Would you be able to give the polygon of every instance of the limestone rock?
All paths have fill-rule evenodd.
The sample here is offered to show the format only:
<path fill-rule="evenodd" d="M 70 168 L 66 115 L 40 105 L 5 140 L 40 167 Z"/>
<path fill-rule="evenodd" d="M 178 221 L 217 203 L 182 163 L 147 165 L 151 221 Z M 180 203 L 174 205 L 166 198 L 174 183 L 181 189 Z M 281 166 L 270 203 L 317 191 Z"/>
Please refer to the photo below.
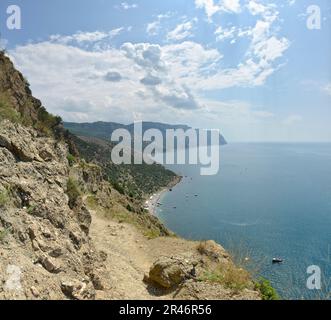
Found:
<path fill-rule="evenodd" d="M 162 257 L 157 260 L 153 265 L 150 271 L 149 276 L 149 281 L 154 283 L 162 287 L 162 288 L 169 289 L 177 286 L 186 280 L 191 278 L 195 276 L 195 267 L 197 266 L 197 262 L 191 259 L 180 256 L 176 256 L 172 257 Z"/>
<path fill-rule="evenodd" d="M 81 282 L 77 280 L 72 280 L 70 281 L 63 281 L 61 284 L 61 288 L 63 292 L 68 298 L 78 300 L 93 300 L 95 297 L 95 291 L 93 287 L 90 283 L 82 282 Z"/>

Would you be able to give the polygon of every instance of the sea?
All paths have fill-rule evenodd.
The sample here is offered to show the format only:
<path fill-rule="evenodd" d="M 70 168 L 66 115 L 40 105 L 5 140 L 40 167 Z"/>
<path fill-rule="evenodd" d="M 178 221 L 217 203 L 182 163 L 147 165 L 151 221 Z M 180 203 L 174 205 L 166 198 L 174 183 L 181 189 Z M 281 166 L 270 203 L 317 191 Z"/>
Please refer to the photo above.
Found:
<path fill-rule="evenodd" d="M 247 267 L 256 279 L 262 277 L 268 279 L 283 299 L 329 299 L 331 290 L 331 143 L 236 143 L 220 147 L 220 172 L 212 176 L 200 176 L 200 166 L 186 165 L 173 165 L 168 168 L 183 176 L 183 180 L 170 192 L 165 193 L 160 200 L 161 204 L 156 210 L 156 214 L 172 231 L 185 238 L 200 241 L 212 239 L 219 243 L 232 254 L 237 263 Z M 321 290 L 314 290 L 306 284 L 311 283 L 311 276 L 317 276 L 321 270 Z M 272 264 L 273 257 L 285 260 L 282 264 Z"/>

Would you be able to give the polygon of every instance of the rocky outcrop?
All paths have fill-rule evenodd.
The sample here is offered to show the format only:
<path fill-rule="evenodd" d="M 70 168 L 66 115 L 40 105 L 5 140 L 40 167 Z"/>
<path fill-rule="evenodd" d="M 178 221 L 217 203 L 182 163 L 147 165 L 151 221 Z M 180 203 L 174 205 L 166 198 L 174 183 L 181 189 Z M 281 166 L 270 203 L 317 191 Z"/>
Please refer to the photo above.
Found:
<path fill-rule="evenodd" d="M 174 299 L 187 300 L 261 300 L 259 292 L 255 290 L 254 282 L 248 272 L 235 266 L 232 261 L 228 253 L 219 245 L 212 241 L 202 242 L 196 245 L 195 249 L 192 248 L 192 243 L 188 241 L 181 250 L 185 251 L 172 256 L 163 256 L 157 259 L 151 267 L 148 275 L 145 275 L 144 280 L 149 286 L 151 292 L 155 288 L 160 296 L 170 296 Z M 174 245 L 176 241 L 171 242 Z M 179 241 L 177 245 L 181 246 Z"/>
<path fill-rule="evenodd" d="M 186 280 L 196 277 L 196 271 L 195 269 L 198 264 L 198 262 L 192 259 L 179 256 L 172 257 L 162 257 L 157 260 L 153 265 L 150 270 L 149 277 L 147 281 L 149 281 L 166 289 L 170 289 L 175 287 L 181 284 Z"/>
<path fill-rule="evenodd" d="M 8 97 L 12 105 L 15 110 L 23 115 L 25 119 L 29 119 L 33 123 L 38 120 L 38 114 L 39 110 L 42 106 L 41 102 L 37 99 L 32 96 L 30 88 L 28 83 L 20 72 L 16 70 L 13 64 L 8 57 L 6 57 L 1 51 L 0 56 L 0 92 Z"/>
<path fill-rule="evenodd" d="M 208 240 L 210 241 L 205 241 L 200 243 L 197 249 L 201 255 L 205 256 L 218 263 L 225 263 L 229 261 L 230 257 L 228 253 L 223 247 L 215 242 L 216 241 Z"/>
<path fill-rule="evenodd" d="M 2 121 L 0 127 L 0 192 L 6 193 L 6 200 L 0 209 L 0 229 L 3 235 L 0 245 L 0 278 L 0 298 L 17 297 L 45 299 L 58 298 L 86 298 L 91 299 L 94 295 L 93 290 L 101 288 L 99 270 L 102 272 L 103 262 L 91 244 L 88 234 L 92 216 L 81 201 L 73 210 L 68 205 L 68 196 L 66 192 L 69 173 L 69 167 L 66 156 L 68 151 L 66 145 L 52 138 L 40 137 L 36 131 L 8 121 Z M 9 276 L 6 271 L 11 266 L 15 266 L 20 272 L 20 290 L 6 287 Z M 70 290 L 71 286 L 62 284 L 75 283 Z M 77 286 L 77 281 L 83 283 Z"/>

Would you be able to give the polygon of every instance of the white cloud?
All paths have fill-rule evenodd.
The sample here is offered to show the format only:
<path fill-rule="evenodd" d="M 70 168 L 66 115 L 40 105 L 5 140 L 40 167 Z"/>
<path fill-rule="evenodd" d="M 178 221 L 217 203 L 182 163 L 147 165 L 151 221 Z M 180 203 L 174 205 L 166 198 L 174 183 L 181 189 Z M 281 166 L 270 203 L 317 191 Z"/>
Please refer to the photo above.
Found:
<path fill-rule="evenodd" d="M 180 41 L 185 39 L 193 35 L 192 31 L 194 22 L 196 22 L 196 20 L 191 20 L 193 21 L 188 21 L 183 23 L 176 26 L 176 28 L 171 31 L 167 34 L 167 40 L 174 41 Z"/>
<path fill-rule="evenodd" d="M 77 44 L 92 43 L 104 40 L 107 38 L 113 38 L 119 35 L 124 29 L 123 27 L 115 29 L 114 29 L 108 32 L 97 31 L 91 32 L 82 32 L 80 31 L 72 35 L 67 35 L 67 36 L 56 34 L 58 35 L 51 35 L 50 37 L 50 41 L 63 44 L 75 43 Z"/>
<path fill-rule="evenodd" d="M 267 11 L 267 7 L 259 2 L 255 0 L 250 0 L 247 5 L 247 7 L 252 14 L 255 15 L 263 14 Z"/>
<path fill-rule="evenodd" d="M 222 2 L 221 0 L 221 5 L 224 10 L 227 11 L 231 12 L 238 13 L 241 11 L 240 0 L 223 0 Z"/>
<path fill-rule="evenodd" d="M 215 33 L 217 42 L 218 41 L 222 41 L 226 39 L 234 39 L 235 35 L 237 31 L 237 28 L 233 26 L 234 27 L 228 28 L 224 28 L 221 26 L 220 26 L 216 29 Z"/>
<path fill-rule="evenodd" d="M 102 119 L 111 115 L 121 116 L 140 108 L 150 110 L 151 114 L 159 111 L 159 107 L 178 109 L 195 109 L 204 107 L 199 98 L 201 92 L 211 89 L 226 88 L 238 86 L 261 85 L 274 70 L 270 66 L 265 69 L 258 63 L 248 60 L 236 68 L 219 70 L 218 66 L 223 56 L 217 49 L 208 49 L 197 43 L 188 41 L 181 43 L 162 46 L 148 43 L 124 43 L 120 49 L 113 48 L 97 51 L 89 51 L 75 46 L 47 41 L 40 43 L 17 47 L 11 54 L 18 67 L 27 75 L 34 91 L 54 113 L 60 113 L 67 118 L 77 117 L 77 110 L 71 111 L 74 105 L 89 106 L 78 116 L 81 120 L 82 114 L 93 119 Z"/>
<path fill-rule="evenodd" d="M 208 19 L 210 19 L 217 13 L 221 11 L 226 12 L 238 13 L 241 11 L 240 0 L 222 0 L 217 3 L 212 0 L 195 0 L 195 4 L 197 8 L 202 9 L 204 9 Z"/>
<path fill-rule="evenodd" d="M 255 56 L 264 61 L 267 62 L 273 61 L 282 56 L 289 46 L 289 41 L 285 38 L 277 39 L 276 37 L 272 36 L 264 41 L 258 42 L 253 48 L 253 49 Z"/>
<path fill-rule="evenodd" d="M 156 20 L 155 20 L 152 22 L 147 24 L 146 31 L 148 35 L 153 36 L 157 35 L 161 29 L 161 26 L 162 20 L 167 19 L 173 16 L 173 14 L 172 12 L 168 12 L 166 13 L 157 15 Z"/>
<path fill-rule="evenodd" d="M 157 35 L 160 28 L 160 20 L 157 20 L 152 22 L 147 25 L 146 32 L 150 35 Z"/>
<path fill-rule="evenodd" d="M 119 8 L 120 8 L 124 10 L 134 9 L 138 8 L 138 5 L 136 3 L 132 3 L 132 4 L 126 2 L 122 2 L 119 6 L 116 7 Z"/>
<path fill-rule="evenodd" d="M 290 6 L 291 6 L 295 5 L 296 1 L 297 0 L 287 0 L 287 1 L 289 5 Z"/>
<path fill-rule="evenodd" d="M 257 24 L 251 28 L 239 27 L 218 28 L 215 33 L 219 40 L 227 39 L 234 41 L 239 37 L 248 37 L 251 42 L 248 49 L 241 62 L 231 67 L 222 67 L 223 54 L 219 50 L 191 41 L 182 41 L 190 37 L 196 20 L 184 21 L 168 33 L 168 43 L 164 45 L 145 43 L 125 43 L 119 48 L 112 47 L 109 40 L 123 32 L 124 28 L 115 29 L 108 32 L 97 31 L 93 32 L 78 32 L 72 35 L 63 36 L 59 35 L 53 36 L 47 41 L 20 46 L 10 52 L 17 65 L 28 77 L 35 95 L 39 97 L 52 112 L 61 115 L 67 120 L 82 121 L 82 119 L 96 120 L 105 119 L 127 122 L 131 114 L 142 113 L 147 114 L 152 119 L 172 116 L 176 119 L 193 109 L 208 116 L 207 107 L 202 98 L 209 90 L 213 90 L 236 87 L 261 86 L 279 68 L 275 60 L 282 56 L 289 44 L 286 38 L 279 38 L 272 32 L 272 26 L 277 17 L 277 11 L 269 8 L 257 14 Z M 272 117 L 267 112 L 248 109 L 247 113 L 254 119 Z M 239 10 L 230 6 L 230 2 L 222 1 L 222 6 L 227 5 L 228 10 Z M 158 26 L 149 26 L 149 33 L 157 32 Z M 170 16 L 170 13 L 157 16 L 158 21 Z"/>

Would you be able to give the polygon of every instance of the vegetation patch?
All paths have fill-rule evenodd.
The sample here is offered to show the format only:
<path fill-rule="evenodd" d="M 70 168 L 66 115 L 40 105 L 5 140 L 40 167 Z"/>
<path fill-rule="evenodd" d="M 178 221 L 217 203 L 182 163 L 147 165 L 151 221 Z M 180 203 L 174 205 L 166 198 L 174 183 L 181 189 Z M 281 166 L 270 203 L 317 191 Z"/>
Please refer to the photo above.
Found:
<path fill-rule="evenodd" d="M 5 190 L 0 191 L 0 207 L 5 207 L 8 203 L 10 199 L 9 196 L 8 192 L 5 188 Z"/>
<path fill-rule="evenodd" d="M 92 195 L 88 195 L 90 196 L 87 196 L 86 201 L 87 204 L 90 209 L 95 210 L 98 208 L 98 204 L 96 196 Z"/>
<path fill-rule="evenodd" d="M 0 94 L 0 121 L 5 119 L 9 120 L 14 123 L 21 123 L 22 119 L 21 118 L 21 114 L 15 110 L 11 104 L 10 100 L 8 96 L 4 94 Z"/>
<path fill-rule="evenodd" d="M 250 274 L 245 269 L 237 268 L 234 264 L 230 263 L 229 264 L 219 265 L 214 269 L 210 271 L 206 271 L 204 275 L 200 279 L 201 281 L 205 281 L 213 283 L 218 283 L 222 285 L 226 288 L 230 289 L 236 292 L 239 292 L 245 289 L 252 289 L 253 283 Z"/>
<path fill-rule="evenodd" d="M 34 213 L 37 207 L 36 205 L 30 205 L 27 209 L 27 213 L 31 215 Z"/>
<path fill-rule="evenodd" d="M 9 233 L 10 232 L 6 229 L 0 229 L 0 243 L 3 243 L 6 239 Z"/>
<path fill-rule="evenodd" d="M 54 130 L 62 121 L 61 117 L 52 115 L 53 114 L 48 113 L 46 109 L 42 106 L 38 111 L 38 121 L 35 125 L 34 127 L 38 130 L 47 135 L 50 136 L 53 134 Z"/>
<path fill-rule="evenodd" d="M 69 206 L 71 209 L 75 208 L 76 205 L 78 200 L 81 195 L 78 184 L 73 178 L 69 178 L 67 184 L 67 188 L 66 192 L 69 198 Z"/>
<path fill-rule="evenodd" d="M 262 278 L 262 279 L 255 283 L 255 289 L 259 291 L 263 300 L 280 300 L 280 297 L 277 292 L 272 286 L 270 282 L 267 280 Z"/>
<path fill-rule="evenodd" d="M 74 156 L 70 153 L 68 153 L 67 158 L 68 162 L 70 167 L 72 167 L 77 161 L 76 157 Z"/>

